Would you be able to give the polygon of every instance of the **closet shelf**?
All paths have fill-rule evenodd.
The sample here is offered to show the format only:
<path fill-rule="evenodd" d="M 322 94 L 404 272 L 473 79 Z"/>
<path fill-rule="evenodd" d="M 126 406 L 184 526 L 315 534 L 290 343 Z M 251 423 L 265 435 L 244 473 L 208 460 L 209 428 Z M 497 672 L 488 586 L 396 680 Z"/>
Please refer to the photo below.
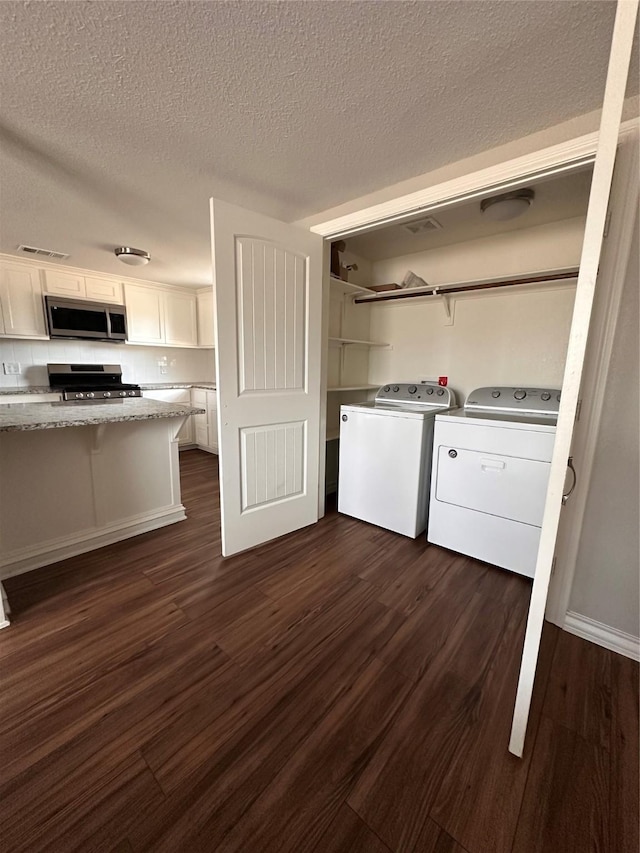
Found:
<path fill-rule="evenodd" d="M 341 293 L 354 296 L 360 294 L 371 294 L 372 292 L 369 288 L 344 281 L 331 275 L 330 278 L 330 282 L 333 289 L 337 292 L 341 292 Z"/>
<path fill-rule="evenodd" d="M 327 390 L 329 392 L 342 392 L 368 390 L 377 390 L 381 387 L 378 385 L 362 384 L 364 385 L 336 386 L 328 387 Z"/>
<path fill-rule="evenodd" d="M 331 337 L 328 339 L 330 345 L 341 346 L 349 345 L 371 347 L 388 347 L 389 344 L 382 342 L 378 342 L 362 340 L 343 338 Z"/>
<path fill-rule="evenodd" d="M 474 280 L 415 288 L 408 288 L 395 291 L 387 291 L 379 293 L 370 293 L 366 295 L 357 295 L 354 300 L 355 304 L 415 298 L 426 298 L 433 297 L 440 298 L 460 294 L 507 287 L 513 287 L 526 285 L 559 283 L 577 278 L 579 267 L 564 268 L 539 271 L 525 274 Z"/>

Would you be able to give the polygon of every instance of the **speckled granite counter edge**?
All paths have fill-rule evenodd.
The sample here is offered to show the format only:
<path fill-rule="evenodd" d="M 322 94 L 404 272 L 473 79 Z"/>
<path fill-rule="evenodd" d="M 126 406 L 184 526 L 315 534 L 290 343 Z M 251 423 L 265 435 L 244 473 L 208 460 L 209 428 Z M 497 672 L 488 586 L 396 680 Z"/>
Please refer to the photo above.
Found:
<path fill-rule="evenodd" d="M 46 403 L 13 403 L 0 408 L 0 432 L 30 431 L 105 424 L 178 417 L 205 413 L 205 409 L 179 404 L 179 405 L 139 398 L 135 400 L 126 400 L 77 406 Z M 135 408 L 142 408 L 136 413 Z"/>

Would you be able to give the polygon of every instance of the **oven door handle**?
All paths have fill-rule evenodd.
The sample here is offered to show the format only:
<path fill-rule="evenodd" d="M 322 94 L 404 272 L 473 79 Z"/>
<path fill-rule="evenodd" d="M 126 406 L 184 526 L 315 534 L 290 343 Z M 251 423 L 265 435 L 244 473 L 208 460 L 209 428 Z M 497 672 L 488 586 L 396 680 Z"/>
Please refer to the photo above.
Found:
<path fill-rule="evenodd" d="M 573 464 L 573 457 L 569 457 L 567 464 L 568 469 L 572 472 L 572 476 L 573 480 L 572 484 L 567 492 L 562 495 L 562 504 L 564 507 L 567 503 L 569 498 L 575 490 L 577 483 L 577 474 L 575 468 Z"/>

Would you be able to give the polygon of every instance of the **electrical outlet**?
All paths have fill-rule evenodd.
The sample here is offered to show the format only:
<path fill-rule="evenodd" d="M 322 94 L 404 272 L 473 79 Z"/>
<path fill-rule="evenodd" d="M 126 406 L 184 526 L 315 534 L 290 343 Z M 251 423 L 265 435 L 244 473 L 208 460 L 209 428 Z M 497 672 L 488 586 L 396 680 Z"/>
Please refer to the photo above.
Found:
<path fill-rule="evenodd" d="M 20 375 L 20 363 L 14 362 L 3 362 L 4 375 Z"/>

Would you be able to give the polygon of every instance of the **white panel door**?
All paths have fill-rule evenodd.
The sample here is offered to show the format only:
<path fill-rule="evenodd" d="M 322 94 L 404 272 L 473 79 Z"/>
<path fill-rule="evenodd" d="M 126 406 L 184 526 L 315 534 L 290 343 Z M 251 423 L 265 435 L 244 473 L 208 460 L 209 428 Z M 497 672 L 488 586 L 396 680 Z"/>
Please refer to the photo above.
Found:
<path fill-rule="evenodd" d="M 323 239 L 311 232 L 211 199 L 212 239 L 217 342 L 218 429 L 223 555 L 231 555 L 318 521 L 318 503 L 322 286 Z"/>
<path fill-rule="evenodd" d="M 625 0 L 618 3 L 602 111 L 599 137 L 586 221 L 584 238 L 563 382 L 557 428 L 525 637 L 509 747 L 512 753 L 521 757 L 523 751 L 559 522 L 567 463 L 570 453 L 584 360 L 609 199 L 638 7 L 638 0 Z"/>
<path fill-rule="evenodd" d="M 197 346 L 198 340 L 197 320 L 196 297 L 195 293 L 168 292 L 165 295 L 164 311 L 165 327 L 165 340 L 167 344 L 178 346 Z"/>
<path fill-rule="evenodd" d="M 0 265 L 0 305 L 3 322 L 3 333 L 8 336 L 43 337 L 47 335 L 43 303 L 42 289 L 38 270 L 27 266 L 6 264 Z"/>

